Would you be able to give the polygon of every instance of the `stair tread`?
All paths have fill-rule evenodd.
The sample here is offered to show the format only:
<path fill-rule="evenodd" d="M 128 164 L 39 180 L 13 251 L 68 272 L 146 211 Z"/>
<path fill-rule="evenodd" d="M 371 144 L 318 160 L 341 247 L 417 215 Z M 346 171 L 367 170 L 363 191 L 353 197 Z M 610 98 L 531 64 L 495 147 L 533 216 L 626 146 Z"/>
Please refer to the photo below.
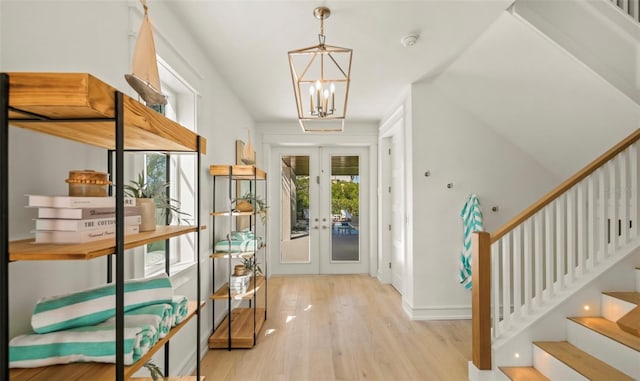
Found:
<path fill-rule="evenodd" d="M 566 341 L 553 342 L 541 341 L 532 343 L 540 348 L 588 379 L 592 381 L 608 381 L 612 380 L 623 381 L 634 381 L 634 379 L 621 372 L 615 368 L 594 357 L 574 346 Z"/>
<path fill-rule="evenodd" d="M 507 377 L 513 381 L 550 381 L 550 379 L 545 376 L 536 369 L 532 367 L 498 367 Z"/>
<path fill-rule="evenodd" d="M 586 327 L 632 349 L 636 351 L 640 352 L 640 337 L 631 334 L 623 330 L 614 322 L 612 322 L 602 317 L 570 317 L 568 319 Z"/>
<path fill-rule="evenodd" d="M 633 304 L 640 305 L 640 292 L 628 291 L 626 292 L 603 292 L 604 295 L 606 295 L 625 301 Z"/>

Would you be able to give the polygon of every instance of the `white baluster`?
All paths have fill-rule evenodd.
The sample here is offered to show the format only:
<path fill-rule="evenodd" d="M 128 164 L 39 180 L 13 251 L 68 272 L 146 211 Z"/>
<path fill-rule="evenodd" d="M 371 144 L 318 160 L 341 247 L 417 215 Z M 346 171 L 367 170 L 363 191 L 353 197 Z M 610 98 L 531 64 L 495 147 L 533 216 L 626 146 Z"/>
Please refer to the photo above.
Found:
<path fill-rule="evenodd" d="M 609 174 L 609 197 L 610 203 L 609 205 L 610 209 L 609 213 L 610 219 L 610 231 L 609 229 L 610 243 L 608 249 L 610 255 L 615 254 L 618 247 L 619 233 L 618 204 L 618 196 L 619 190 L 618 177 L 618 169 L 617 160 L 614 158 L 607 163 L 606 167 Z"/>
<path fill-rule="evenodd" d="M 502 271 L 502 284 L 503 290 L 502 294 L 503 306 L 503 329 L 507 330 L 510 328 L 511 320 L 511 263 L 510 257 L 511 255 L 510 244 L 511 232 L 501 238 Z"/>
<path fill-rule="evenodd" d="M 522 240 L 521 242 L 522 234 L 522 224 L 515 228 L 512 234 L 513 242 L 512 241 L 513 263 L 513 303 L 514 309 L 513 316 L 515 320 L 522 316 L 522 302 L 521 298 L 522 292 Z"/>
<path fill-rule="evenodd" d="M 619 191 L 620 195 L 618 198 L 618 207 L 620 223 L 620 231 L 619 242 L 620 246 L 624 246 L 627 244 L 629 235 L 628 233 L 629 229 L 628 206 L 629 195 L 628 186 L 628 161 L 629 149 L 622 151 L 618 156 L 619 175 Z"/>
<path fill-rule="evenodd" d="M 565 284 L 564 264 L 565 260 L 564 259 L 567 253 L 565 243 L 566 232 L 565 225 L 565 220 L 567 216 L 565 205 L 566 196 L 562 195 L 556 201 L 556 252 L 556 280 L 557 284 L 560 289 L 564 288 Z"/>
<path fill-rule="evenodd" d="M 491 248 L 492 275 L 492 285 L 493 295 L 492 299 L 493 307 L 493 333 L 494 337 L 499 337 L 501 333 L 501 321 L 500 310 L 501 300 L 500 296 L 501 292 L 500 283 L 500 246 L 498 241 L 493 244 Z"/>
<path fill-rule="evenodd" d="M 533 251 L 531 231 L 532 218 L 528 218 L 524 223 L 524 256 L 523 260 L 524 264 L 523 268 L 524 270 L 524 314 L 531 314 L 532 310 L 532 292 L 533 276 L 532 255 Z"/>
<path fill-rule="evenodd" d="M 573 282 L 573 275 L 575 272 L 576 260 L 575 262 L 576 254 L 576 206 L 575 187 L 568 191 L 566 195 L 567 199 L 567 233 L 566 237 L 567 243 L 567 253 L 566 255 L 568 272 L 569 283 Z"/>
<path fill-rule="evenodd" d="M 536 307 L 541 307 L 544 301 L 543 294 L 543 255 L 544 255 L 542 234 L 543 230 L 543 225 L 541 213 L 537 213 L 534 217 L 534 240 L 535 244 L 534 249 L 534 260 L 535 282 L 535 291 Z"/>
<path fill-rule="evenodd" d="M 630 171 L 630 187 L 629 218 L 631 223 L 630 236 L 632 239 L 638 237 L 638 229 L 640 225 L 638 218 L 639 213 L 638 206 L 639 205 L 638 182 L 639 178 L 638 173 L 639 168 L 638 143 L 634 143 L 629 149 L 630 153 L 629 173 Z"/>
<path fill-rule="evenodd" d="M 588 246 L 588 264 L 589 270 L 591 270 L 598 262 L 596 258 L 597 252 L 597 243 L 596 234 L 597 228 L 596 221 L 597 217 L 596 192 L 596 184 L 595 186 L 596 179 L 595 175 L 590 175 L 587 179 L 588 192 L 587 207 L 587 224 Z"/>
<path fill-rule="evenodd" d="M 597 232 L 599 243 L 598 262 L 600 262 L 606 258 L 608 242 L 608 231 L 609 231 L 607 210 L 608 198 L 605 187 L 606 185 L 604 168 L 600 168 L 598 171 L 599 198 L 598 202 L 599 216 L 599 224 Z"/>
<path fill-rule="evenodd" d="M 630 14 L 629 11 L 629 0 L 622 0 L 621 3 L 620 7 L 626 12 L 624 13 Z"/>
<path fill-rule="evenodd" d="M 583 180 L 582 182 L 577 185 L 577 243 L 578 261 L 577 265 L 580 270 L 579 272 L 571 272 L 571 279 L 576 276 L 586 273 L 587 269 L 587 257 L 588 253 L 587 242 L 587 207 L 587 191 L 588 181 Z"/>
<path fill-rule="evenodd" d="M 554 218 L 554 207 L 555 201 L 543 209 L 545 224 L 545 234 L 544 238 L 545 244 L 545 271 L 544 269 L 545 277 L 545 296 L 550 299 L 554 294 L 554 264 L 555 260 L 554 245 L 554 231 L 555 227 Z"/>

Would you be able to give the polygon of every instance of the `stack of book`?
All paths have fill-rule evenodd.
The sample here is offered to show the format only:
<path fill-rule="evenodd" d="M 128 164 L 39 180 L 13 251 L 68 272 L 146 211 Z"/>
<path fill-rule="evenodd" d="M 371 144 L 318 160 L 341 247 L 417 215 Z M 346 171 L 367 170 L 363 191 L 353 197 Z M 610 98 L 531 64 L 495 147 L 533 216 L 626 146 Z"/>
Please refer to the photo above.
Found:
<path fill-rule="evenodd" d="M 230 279 L 229 286 L 232 293 L 242 294 L 246 293 L 250 282 L 251 273 L 246 275 L 236 276 L 231 276 Z"/>
<path fill-rule="evenodd" d="M 39 208 L 35 222 L 35 243 L 85 243 L 115 237 L 116 232 L 115 203 L 115 197 L 87 197 L 28 195 L 28 207 Z M 124 198 L 125 208 L 125 234 L 139 233 L 139 226 L 141 219 L 139 207 L 135 206 L 136 202 L 135 198 Z"/>

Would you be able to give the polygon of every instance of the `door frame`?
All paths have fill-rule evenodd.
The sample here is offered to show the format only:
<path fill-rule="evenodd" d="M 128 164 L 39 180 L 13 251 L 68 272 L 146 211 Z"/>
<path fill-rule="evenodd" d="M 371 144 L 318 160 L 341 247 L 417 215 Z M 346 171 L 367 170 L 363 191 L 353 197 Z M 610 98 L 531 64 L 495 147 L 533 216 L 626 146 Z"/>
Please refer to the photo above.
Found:
<path fill-rule="evenodd" d="M 376 188 L 378 183 L 378 125 L 374 123 L 352 123 L 344 133 L 309 134 L 302 133 L 297 122 L 285 123 L 264 124 L 259 127 L 263 155 L 260 156 L 263 164 L 257 164 L 271 172 L 267 181 L 268 187 L 268 204 L 273 206 L 279 196 L 279 181 L 277 172 L 273 172 L 272 156 L 271 151 L 279 147 L 349 146 L 356 147 L 366 147 L 369 151 L 369 162 L 372 163 L 369 167 L 369 204 L 360 206 L 369 208 L 370 214 L 370 220 L 366 222 L 370 232 L 368 240 L 369 250 L 368 256 L 369 276 L 377 276 L 378 268 L 378 204 Z M 269 244 L 269 275 L 286 275 L 285 272 L 278 271 L 279 254 L 275 250 L 273 245 Z M 278 230 L 272 227 L 280 223 L 279 213 L 269 213 L 269 223 L 268 242 L 275 242 L 280 239 Z"/>
<path fill-rule="evenodd" d="M 379 182 L 378 207 L 380 216 L 378 226 L 378 260 L 379 264 L 377 276 L 382 283 L 392 284 L 392 270 L 389 266 L 392 262 L 392 250 L 394 250 L 392 231 L 388 227 L 393 225 L 392 216 L 392 200 L 388 191 L 389 187 L 405 195 L 404 201 L 400 207 L 400 220 L 405 222 L 402 228 L 403 245 L 399 254 L 402 258 L 403 265 L 398 270 L 401 280 L 401 287 L 396 286 L 401 295 L 405 294 L 407 285 L 410 281 L 408 277 L 408 250 L 409 218 L 407 205 L 410 201 L 410 194 L 408 184 L 408 163 L 406 157 L 408 152 L 405 113 L 405 107 L 400 105 L 390 117 L 386 119 L 380 128 L 379 141 L 378 168 Z M 398 176 L 400 180 L 392 185 L 389 152 L 394 138 L 400 140 L 400 144 L 404 149 L 400 152 L 394 152 L 395 158 L 404 162 L 404 169 Z"/>
<path fill-rule="evenodd" d="M 271 221 L 269 225 L 275 234 L 269 235 L 276 238 L 269 241 L 271 249 L 270 273 L 275 274 L 353 274 L 369 273 L 371 256 L 366 254 L 373 252 L 370 248 L 371 225 L 371 190 L 369 150 L 367 147 L 350 146 L 316 146 L 308 147 L 285 146 L 273 147 L 270 151 L 270 158 L 269 177 L 276 187 L 270 189 L 269 194 L 273 196 L 269 202 Z M 311 161 L 310 170 L 310 196 L 315 204 L 309 217 L 310 233 L 309 237 L 310 253 L 309 261 L 283 263 L 281 259 L 281 240 L 282 230 L 281 165 L 280 158 L 287 155 L 310 156 Z M 331 176 L 330 169 L 331 157 L 337 155 L 359 156 L 360 172 L 360 221 L 362 221 L 359 237 L 359 261 L 333 261 L 331 257 L 331 244 L 332 234 L 331 210 L 321 206 L 330 202 L 331 196 Z M 316 177 L 325 188 L 315 182 Z M 320 221 L 314 223 L 315 218 Z"/>

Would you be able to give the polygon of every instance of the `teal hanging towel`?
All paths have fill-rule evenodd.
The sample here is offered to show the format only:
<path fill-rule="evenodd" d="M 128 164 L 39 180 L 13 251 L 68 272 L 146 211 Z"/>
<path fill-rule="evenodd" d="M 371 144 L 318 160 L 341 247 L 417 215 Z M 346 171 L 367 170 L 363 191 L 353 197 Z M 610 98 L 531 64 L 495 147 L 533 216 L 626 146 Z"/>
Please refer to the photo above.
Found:
<path fill-rule="evenodd" d="M 461 260 L 459 272 L 459 279 L 461 284 L 467 289 L 471 289 L 472 285 L 472 271 L 471 267 L 472 247 L 472 233 L 476 231 L 483 231 L 483 218 L 478 197 L 474 194 L 470 194 L 467 198 L 463 207 L 460 213 L 463 223 L 463 230 L 464 234 L 463 239 L 463 247 L 461 255 Z"/>

